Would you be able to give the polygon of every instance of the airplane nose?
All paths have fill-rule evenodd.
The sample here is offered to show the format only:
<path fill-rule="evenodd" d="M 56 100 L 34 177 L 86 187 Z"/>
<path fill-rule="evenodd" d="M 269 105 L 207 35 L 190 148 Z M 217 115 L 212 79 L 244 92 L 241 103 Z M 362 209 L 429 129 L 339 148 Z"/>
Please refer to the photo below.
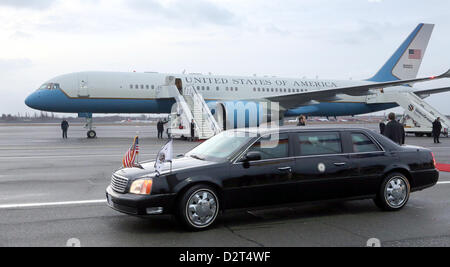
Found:
<path fill-rule="evenodd" d="M 35 109 L 39 109 L 39 100 L 40 96 L 39 92 L 35 92 L 31 94 L 25 99 L 25 104 L 29 107 Z"/>

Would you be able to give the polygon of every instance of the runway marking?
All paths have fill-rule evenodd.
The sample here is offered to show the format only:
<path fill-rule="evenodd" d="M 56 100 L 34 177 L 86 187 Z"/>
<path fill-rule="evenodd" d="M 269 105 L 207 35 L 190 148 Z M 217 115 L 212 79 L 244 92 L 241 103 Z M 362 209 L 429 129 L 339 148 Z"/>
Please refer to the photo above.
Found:
<path fill-rule="evenodd" d="M 105 198 L 101 200 L 96 200 L 76 201 L 58 202 L 38 203 L 18 204 L 14 204 L 0 205 L 0 209 L 9 209 L 28 208 L 36 207 L 57 206 L 61 206 L 76 205 L 80 205 L 97 204 L 106 203 L 106 202 Z"/>
<path fill-rule="evenodd" d="M 47 156 L 25 156 L 5 157 L 0 157 L 0 160 L 8 160 L 27 159 L 42 159 L 57 158 L 55 159 L 64 158 L 78 158 L 105 157 L 122 157 L 125 155 L 110 155 L 112 154 L 106 155 L 93 155 L 89 154 L 87 155 L 73 155 L 67 156 L 63 155 Z M 141 154 L 141 156 L 155 156 L 158 154 Z"/>
<path fill-rule="evenodd" d="M 12 204 L 0 205 L 0 210 L 3 209 L 21 209 L 25 208 L 44 207 L 48 207 L 78 205 L 100 204 L 107 203 L 107 199 L 100 199 L 98 200 L 94 200 L 76 201 L 56 202 L 38 203 L 16 204 Z M 450 181 L 441 181 L 443 182 L 438 182 L 437 185 L 439 185 L 450 184 Z"/>

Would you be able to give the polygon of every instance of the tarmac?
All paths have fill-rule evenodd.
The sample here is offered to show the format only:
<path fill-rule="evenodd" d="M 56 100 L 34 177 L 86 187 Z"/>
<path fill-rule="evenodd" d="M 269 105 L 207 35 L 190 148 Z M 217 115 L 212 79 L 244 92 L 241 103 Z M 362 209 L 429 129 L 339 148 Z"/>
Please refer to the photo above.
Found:
<path fill-rule="evenodd" d="M 200 232 L 186 232 L 169 216 L 141 219 L 121 214 L 109 208 L 105 202 L 105 189 L 110 182 L 111 173 L 120 167 L 122 157 L 131 144 L 133 138 L 137 133 L 140 137 L 141 160 L 152 160 L 167 140 L 157 140 L 155 126 L 125 126 L 97 125 L 98 139 L 86 140 L 86 130 L 78 125 L 70 127 L 68 140 L 62 140 L 59 125 L 31 126 L 19 125 L 0 126 L 0 246 L 66 246 L 67 241 L 72 238 L 78 239 L 82 246 L 159 246 L 204 247 L 217 246 L 234 247 L 249 246 L 253 247 L 292 246 L 366 246 L 368 239 L 377 237 L 383 246 L 450 246 L 450 173 L 441 171 L 439 185 L 413 194 L 407 206 L 399 212 L 392 213 L 379 211 L 371 200 L 306 204 L 291 207 L 261 210 L 235 211 L 225 213 L 211 230 Z M 439 145 L 433 143 L 432 138 L 407 137 L 406 144 L 422 146 L 432 149 L 439 163 L 450 163 L 450 138 L 442 138 Z M 184 153 L 199 144 L 185 141 L 174 141 L 174 151 L 175 155 Z M 368 124 L 362 125 L 376 130 L 377 124 Z"/>

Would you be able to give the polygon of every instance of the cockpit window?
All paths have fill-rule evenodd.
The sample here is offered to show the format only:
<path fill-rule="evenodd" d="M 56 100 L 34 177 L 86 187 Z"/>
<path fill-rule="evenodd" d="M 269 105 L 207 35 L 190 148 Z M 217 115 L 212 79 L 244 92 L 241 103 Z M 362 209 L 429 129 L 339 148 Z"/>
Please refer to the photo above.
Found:
<path fill-rule="evenodd" d="M 41 90 L 48 89 L 48 84 L 44 84 L 38 89 Z"/>
<path fill-rule="evenodd" d="M 45 83 L 47 84 L 43 84 L 39 89 L 40 90 L 47 90 L 60 89 L 60 85 L 57 83 Z"/>

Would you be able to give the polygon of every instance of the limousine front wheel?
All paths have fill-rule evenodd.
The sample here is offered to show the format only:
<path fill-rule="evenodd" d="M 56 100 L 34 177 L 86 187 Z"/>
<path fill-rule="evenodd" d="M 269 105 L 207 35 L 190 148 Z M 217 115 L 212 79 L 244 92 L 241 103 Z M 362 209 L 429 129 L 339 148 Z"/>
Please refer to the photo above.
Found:
<path fill-rule="evenodd" d="M 181 222 L 188 228 L 192 230 L 200 230 L 205 229 L 212 225 L 215 221 L 218 215 L 219 211 L 219 200 L 216 193 L 214 189 L 208 186 L 204 185 L 197 185 L 188 189 L 183 195 L 180 200 L 179 207 L 179 213 L 178 215 Z"/>
<path fill-rule="evenodd" d="M 379 192 L 375 201 L 376 205 L 380 208 L 384 210 L 391 211 L 396 211 L 401 209 L 405 206 L 409 199 L 410 195 L 410 184 L 407 178 L 403 174 L 399 173 L 392 173 L 387 176 L 383 182 Z"/>

